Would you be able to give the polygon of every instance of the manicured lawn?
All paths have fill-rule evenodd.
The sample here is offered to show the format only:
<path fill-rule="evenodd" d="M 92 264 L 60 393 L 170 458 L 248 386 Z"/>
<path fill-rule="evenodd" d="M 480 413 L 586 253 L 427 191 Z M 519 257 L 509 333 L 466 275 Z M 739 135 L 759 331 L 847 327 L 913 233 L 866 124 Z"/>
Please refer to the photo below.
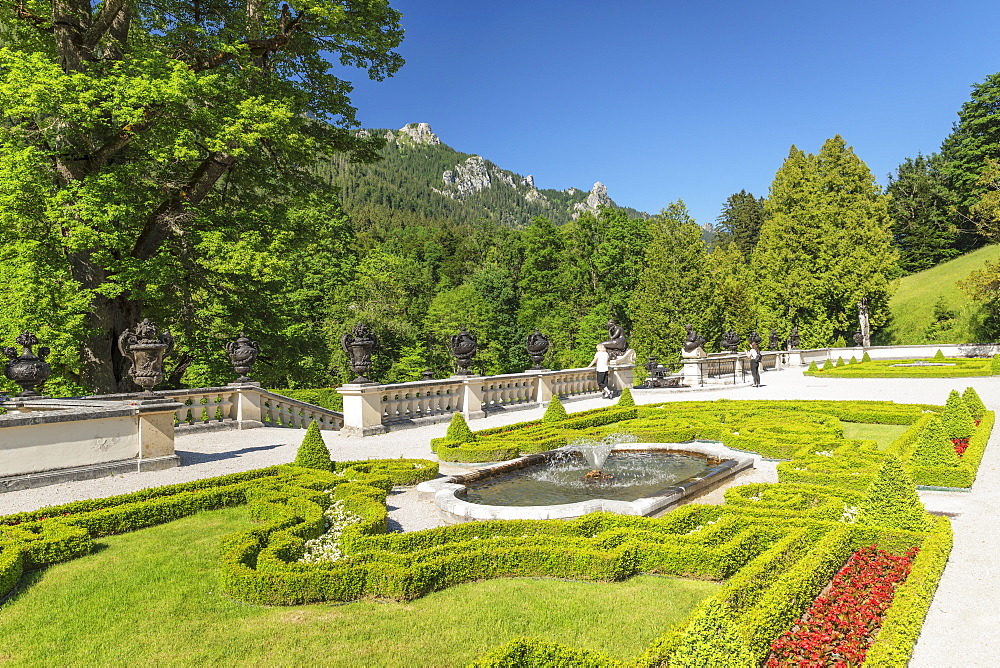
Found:
<path fill-rule="evenodd" d="M 878 449 L 883 451 L 904 432 L 909 429 L 909 425 L 893 425 L 873 424 L 842 422 L 845 438 L 867 440 L 875 440 L 878 444 Z"/>
<path fill-rule="evenodd" d="M 917 362 L 936 362 L 932 357 L 924 359 L 878 360 L 848 364 L 831 368 L 803 372 L 816 377 L 839 378 L 934 378 L 957 377 L 980 377 L 993 375 L 992 360 L 988 358 L 948 358 L 943 362 L 949 366 L 897 366 L 901 364 L 911 364 Z"/>
<path fill-rule="evenodd" d="M 0 609 L 0 661 L 23 665 L 183 665 L 194 664 L 371 666 L 376 665 L 463 665 L 517 635 L 531 635 L 605 652 L 623 659 L 639 654 L 672 625 L 685 619 L 695 605 L 717 589 L 716 583 L 644 576 L 614 584 L 541 579 L 494 580 L 457 586 L 407 603 L 362 601 L 346 604 L 264 608 L 239 603 L 219 594 L 217 556 L 221 537 L 250 525 L 244 507 L 208 512 L 125 535 L 99 539 L 92 554 L 26 575 L 18 589 Z"/>

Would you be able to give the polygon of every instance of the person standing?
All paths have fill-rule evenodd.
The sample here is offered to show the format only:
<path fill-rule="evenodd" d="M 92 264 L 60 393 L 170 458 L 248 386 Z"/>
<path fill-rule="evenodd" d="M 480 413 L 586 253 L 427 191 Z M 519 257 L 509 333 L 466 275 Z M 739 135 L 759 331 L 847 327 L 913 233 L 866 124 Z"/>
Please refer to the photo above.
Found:
<path fill-rule="evenodd" d="M 755 340 L 747 352 L 747 356 L 750 362 L 750 366 L 753 382 L 752 387 L 760 387 L 760 378 L 759 371 L 761 356 L 758 343 Z"/>
<path fill-rule="evenodd" d="M 587 368 L 596 366 L 597 378 L 597 383 L 602 392 L 602 396 L 609 399 L 613 396 L 607 385 L 607 380 L 609 369 L 609 354 L 603 344 L 597 344 L 595 356 L 591 361 Z"/>

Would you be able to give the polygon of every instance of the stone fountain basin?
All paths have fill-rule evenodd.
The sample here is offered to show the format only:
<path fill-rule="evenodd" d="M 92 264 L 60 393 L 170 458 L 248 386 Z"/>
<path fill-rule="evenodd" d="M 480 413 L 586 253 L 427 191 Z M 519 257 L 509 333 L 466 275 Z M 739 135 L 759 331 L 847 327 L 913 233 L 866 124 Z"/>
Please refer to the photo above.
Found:
<path fill-rule="evenodd" d="M 594 512 L 601 511 L 629 515 L 649 516 L 668 510 L 702 492 L 715 487 L 740 472 L 753 467 L 753 457 L 730 449 L 718 442 L 689 442 L 680 444 L 622 443 L 615 446 L 613 451 L 643 451 L 700 455 L 717 461 L 705 473 L 666 487 L 655 495 L 631 501 L 596 499 L 567 504 L 528 506 L 499 506 L 474 503 L 463 500 L 467 490 L 466 484 L 481 479 L 546 462 L 559 454 L 557 450 L 531 455 L 483 468 L 468 474 L 445 477 L 419 484 L 417 488 L 422 500 L 433 500 L 440 516 L 445 522 L 456 523 L 472 521 L 526 519 L 572 519 Z"/>

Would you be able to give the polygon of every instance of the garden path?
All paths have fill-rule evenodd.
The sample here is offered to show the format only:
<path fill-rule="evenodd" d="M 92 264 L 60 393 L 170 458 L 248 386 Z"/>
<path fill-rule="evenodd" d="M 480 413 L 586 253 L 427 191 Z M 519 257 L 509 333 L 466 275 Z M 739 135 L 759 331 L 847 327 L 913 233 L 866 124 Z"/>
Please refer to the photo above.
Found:
<path fill-rule="evenodd" d="M 1000 609 L 1000 458 L 1000 430 L 994 431 L 971 492 L 920 492 L 928 510 L 954 515 L 955 545 L 911 661 L 910 667 L 993 666 L 1000 662 L 1000 651 L 995 649 L 996 614 Z M 181 435 L 175 444 L 183 465 L 170 470 L 125 475 L 0 494 L 0 515 L 88 498 L 94 498 L 290 462 L 306 430 L 264 428 L 252 430 Z M 1000 411 L 1000 377 L 945 379 L 825 379 L 803 376 L 798 368 L 764 373 L 762 387 L 732 386 L 701 391 L 635 390 L 636 403 L 671 401 L 728 399 L 862 399 L 943 404 L 950 390 L 974 386 L 989 410 Z M 322 433 L 335 460 L 409 457 L 434 458 L 428 444 L 431 438 L 444 435 L 448 424 L 442 423 L 365 438 Z M 391 527 L 396 530 L 416 530 L 441 524 L 432 505 L 417 499 L 414 490 L 397 490 L 388 500 Z M 542 408 L 496 414 L 471 424 L 478 429 L 541 417 Z M 570 413 L 610 404 L 599 397 L 566 402 Z M 445 464 L 442 473 L 457 473 L 468 469 Z"/>

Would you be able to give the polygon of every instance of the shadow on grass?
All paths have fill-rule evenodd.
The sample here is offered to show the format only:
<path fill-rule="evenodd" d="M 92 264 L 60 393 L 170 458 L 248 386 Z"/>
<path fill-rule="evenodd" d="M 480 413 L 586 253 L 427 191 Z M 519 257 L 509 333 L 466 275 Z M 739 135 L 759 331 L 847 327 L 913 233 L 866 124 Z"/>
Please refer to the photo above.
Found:
<path fill-rule="evenodd" d="M 16 601 L 25 594 L 37 583 L 41 580 L 50 565 L 46 565 L 32 570 L 26 570 L 12 590 L 5 596 L 0 596 L 0 613 L 6 607 Z M 73 559 L 82 558 L 102 552 L 108 548 L 108 544 L 101 542 L 95 542 L 91 550 L 88 554 L 73 558 Z M 0 663 L 4 663 L 1 659 Z"/>

